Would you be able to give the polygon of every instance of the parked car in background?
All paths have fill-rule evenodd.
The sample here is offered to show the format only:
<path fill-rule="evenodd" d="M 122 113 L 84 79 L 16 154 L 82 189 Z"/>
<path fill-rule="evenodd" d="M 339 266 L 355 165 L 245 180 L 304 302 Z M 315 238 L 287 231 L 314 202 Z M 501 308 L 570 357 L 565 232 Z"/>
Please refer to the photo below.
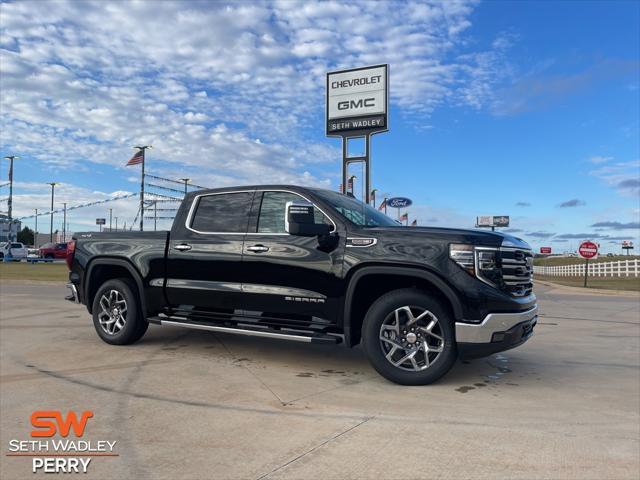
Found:
<path fill-rule="evenodd" d="M 67 253 L 67 243 L 48 243 L 41 246 L 39 250 L 40 257 L 44 258 L 57 259 L 66 259 Z"/>
<path fill-rule="evenodd" d="M 27 257 L 27 248 L 22 243 L 18 242 L 7 242 L 3 244 L 0 250 L 0 259 L 8 258 L 11 257 L 14 261 L 19 261 Z"/>
<path fill-rule="evenodd" d="M 39 249 L 37 248 L 30 247 L 28 248 L 27 249 L 27 257 L 30 258 L 39 258 Z"/>

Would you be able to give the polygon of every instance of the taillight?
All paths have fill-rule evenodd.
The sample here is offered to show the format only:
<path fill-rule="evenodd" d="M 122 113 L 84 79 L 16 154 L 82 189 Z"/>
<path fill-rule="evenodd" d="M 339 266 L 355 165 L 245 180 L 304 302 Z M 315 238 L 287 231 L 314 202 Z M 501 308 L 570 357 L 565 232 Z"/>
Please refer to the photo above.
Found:
<path fill-rule="evenodd" d="M 69 269 L 70 270 L 72 269 L 72 265 L 74 256 L 76 243 L 75 240 L 74 240 L 67 242 L 67 249 L 66 262 Z"/>

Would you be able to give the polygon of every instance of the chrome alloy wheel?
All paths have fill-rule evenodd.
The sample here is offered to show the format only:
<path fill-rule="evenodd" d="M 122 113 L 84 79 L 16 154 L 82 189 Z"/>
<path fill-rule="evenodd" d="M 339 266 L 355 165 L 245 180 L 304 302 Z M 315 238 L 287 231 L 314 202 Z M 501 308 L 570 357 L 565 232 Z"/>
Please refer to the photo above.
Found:
<path fill-rule="evenodd" d="M 125 326 L 127 313 L 127 305 L 123 295 L 117 290 L 112 289 L 104 293 L 100 299 L 100 304 L 101 310 L 98 315 L 98 319 L 101 327 L 107 334 L 114 335 L 121 331 Z"/>
<path fill-rule="evenodd" d="M 444 347 L 443 333 L 437 317 L 431 312 L 421 307 L 409 306 L 403 306 L 390 313 L 381 324 L 379 337 L 382 350 L 387 360 L 395 367 L 408 371 L 421 371 L 430 367 L 438 358 Z"/>

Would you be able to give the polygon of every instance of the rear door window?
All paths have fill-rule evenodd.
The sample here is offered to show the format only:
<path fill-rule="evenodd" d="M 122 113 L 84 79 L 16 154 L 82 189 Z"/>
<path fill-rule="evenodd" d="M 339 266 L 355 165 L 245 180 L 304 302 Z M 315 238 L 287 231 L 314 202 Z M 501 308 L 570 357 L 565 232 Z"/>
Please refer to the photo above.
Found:
<path fill-rule="evenodd" d="M 194 211 L 190 227 L 193 230 L 199 233 L 246 233 L 249 213 L 253 192 L 239 192 L 237 193 L 230 193 L 207 195 L 200 197 Z"/>

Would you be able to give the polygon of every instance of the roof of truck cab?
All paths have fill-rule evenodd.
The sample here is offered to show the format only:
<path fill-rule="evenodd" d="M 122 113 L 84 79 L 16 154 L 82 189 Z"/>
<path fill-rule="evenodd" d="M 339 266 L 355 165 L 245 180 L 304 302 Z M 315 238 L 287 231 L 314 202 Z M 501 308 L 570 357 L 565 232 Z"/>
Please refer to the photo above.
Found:
<path fill-rule="evenodd" d="M 270 184 L 268 185 L 245 185 L 226 187 L 211 189 L 205 189 L 189 192 L 188 196 L 204 195 L 212 193 L 244 191 L 259 190 L 283 190 L 306 191 L 331 191 L 333 190 L 295 185 L 281 184 Z"/>

